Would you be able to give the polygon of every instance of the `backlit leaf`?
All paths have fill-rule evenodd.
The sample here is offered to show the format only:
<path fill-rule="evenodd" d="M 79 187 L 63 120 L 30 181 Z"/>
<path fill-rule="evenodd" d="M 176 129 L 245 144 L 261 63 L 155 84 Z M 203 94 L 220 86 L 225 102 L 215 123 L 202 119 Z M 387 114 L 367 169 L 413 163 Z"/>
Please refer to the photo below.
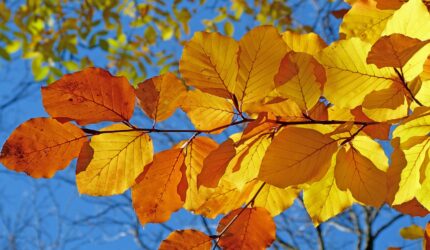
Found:
<path fill-rule="evenodd" d="M 306 53 L 311 55 L 315 55 L 320 51 L 328 45 L 316 34 L 314 33 L 301 34 L 295 33 L 291 31 L 287 31 L 283 33 L 282 32 L 282 37 L 289 49 L 287 50 L 291 50 L 295 52 L 301 52 Z"/>
<path fill-rule="evenodd" d="M 52 117 L 66 119 L 75 120 L 78 124 L 82 125 L 104 121 L 126 121 L 130 119 L 133 113 L 135 102 L 135 97 L 134 90 L 125 77 L 117 77 L 113 76 L 107 71 L 97 68 L 87 68 L 85 70 L 71 74 L 64 75 L 61 79 L 48 86 L 42 88 L 42 92 L 43 104 L 46 110 Z"/>
<path fill-rule="evenodd" d="M 233 118 L 234 114 L 233 109 L 233 105 L 226 99 L 202 92 L 198 90 L 195 90 L 187 92 L 185 99 L 181 105 L 181 107 L 187 114 L 196 129 L 201 130 L 209 130 L 217 128 L 226 125 L 230 124 Z M 212 132 L 221 133 L 224 129 L 220 129 Z"/>
<path fill-rule="evenodd" d="M 178 186 L 182 178 L 181 168 L 184 163 L 184 157 L 182 153 L 182 149 L 170 149 L 156 154 L 154 157 L 154 161 L 145 167 L 144 172 L 136 179 L 136 183 L 132 189 L 132 196 L 133 206 L 141 224 L 143 225 L 149 222 L 154 223 L 159 223 L 167 221 L 170 217 L 172 213 L 180 209 L 183 203 L 178 193 Z"/>
<path fill-rule="evenodd" d="M 236 88 L 236 80 L 238 69 L 238 63 L 237 56 L 239 49 L 238 43 L 233 39 L 229 37 L 223 36 L 218 33 L 196 32 L 191 40 L 185 46 L 183 50 L 182 57 L 179 63 L 179 69 L 183 78 L 186 80 L 186 84 L 197 88 L 204 92 L 227 98 L 232 96 Z"/>
<path fill-rule="evenodd" d="M 324 96 L 332 103 L 340 107 L 354 108 L 362 103 L 366 95 L 376 90 L 385 89 L 392 85 L 397 76 L 393 69 L 389 68 L 378 69 L 375 65 L 370 65 L 366 63 L 366 59 L 367 55 L 370 50 L 371 45 L 356 38 L 353 38 L 348 40 L 344 40 L 334 43 L 325 49 L 320 53 L 319 60 L 327 68 L 327 83 L 324 88 Z"/>
<path fill-rule="evenodd" d="M 151 139 L 147 133 L 142 131 L 126 131 L 131 129 L 127 126 L 122 124 L 114 124 L 101 130 L 101 131 L 106 132 L 92 137 L 90 142 L 85 144 L 80 153 L 77 166 L 76 177 L 76 182 L 80 193 L 91 195 L 108 195 L 121 194 L 133 185 L 135 179 L 144 169 L 145 165 L 149 164 L 152 160 L 153 154 L 153 148 Z M 126 130 L 123 132 L 108 133 L 114 130 Z"/>
<path fill-rule="evenodd" d="M 331 159 L 334 153 L 337 149 L 337 143 L 331 138 L 311 129 L 292 127 L 287 127 L 277 134 L 268 148 L 263 159 L 259 175 L 259 179 L 278 187 L 283 188 L 293 185 L 316 181 L 323 177 L 329 168 Z"/>
<path fill-rule="evenodd" d="M 218 244 L 225 249 L 265 249 L 270 246 L 276 237 L 276 225 L 268 211 L 262 208 L 254 207 L 255 208 L 250 208 L 236 209 L 220 220 L 217 230 L 218 233 L 222 232 L 233 218 L 237 217 L 233 224 L 228 227 L 223 235 L 220 239 Z"/>
<path fill-rule="evenodd" d="M 424 229 L 418 225 L 412 224 L 411 226 L 405 227 L 400 230 L 400 234 L 404 239 L 411 240 L 419 239 L 424 237 Z"/>
<path fill-rule="evenodd" d="M 243 103 L 251 103 L 262 99 L 274 89 L 274 77 L 281 60 L 286 53 L 287 47 L 285 43 L 282 39 L 276 28 L 269 26 L 260 26 L 249 31 L 239 42 L 240 47 L 239 54 L 239 71 L 237 77 L 237 85 L 234 92 L 238 100 Z M 233 58 L 228 60 L 235 60 Z"/>
<path fill-rule="evenodd" d="M 136 95 L 140 101 L 140 105 L 146 114 L 152 119 L 156 121 L 161 121 L 170 117 L 180 105 L 185 95 L 186 90 L 181 81 L 172 73 L 167 73 L 162 75 L 151 78 L 139 84 L 136 90 Z"/>
<path fill-rule="evenodd" d="M 72 159 L 78 156 L 82 146 L 86 139 L 86 137 L 82 130 L 70 123 L 61 123 L 54 119 L 50 118 L 35 118 L 27 121 L 14 130 L 3 146 L 0 157 L 0 162 L 9 169 L 19 172 L 24 172 L 35 178 L 43 177 L 48 178 L 52 177 L 57 171 L 63 169 L 69 165 Z"/>
<path fill-rule="evenodd" d="M 203 233 L 199 231 L 192 229 L 188 229 L 184 230 L 180 230 L 172 232 L 167 238 L 163 240 L 158 250 L 188 250 L 193 249 L 210 250 L 212 245 L 210 237 Z"/>

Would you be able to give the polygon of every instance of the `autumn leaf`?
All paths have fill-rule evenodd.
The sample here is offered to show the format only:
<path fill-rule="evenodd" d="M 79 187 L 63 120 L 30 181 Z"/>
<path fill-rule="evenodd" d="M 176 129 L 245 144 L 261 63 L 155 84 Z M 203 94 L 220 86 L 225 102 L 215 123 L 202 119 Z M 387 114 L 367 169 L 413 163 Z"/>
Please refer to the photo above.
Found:
<path fill-rule="evenodd" d="M 375 64 L 378 68 L 387 67 L 393 67 L 400 68 L 404 67 L 409 60 L 426 45 L 430 42 L 428 41 L 423 41 L 400 34 L 394 34 L 382 37 L 373 45 L 371 50 L 367 58 L 367 63 Z M 422 62 L 422 64 L 427 57 L 426 55 Z"/>
<path fill-rule="evenodd" d="M 182 207 L 183 202 L 178 193 L 178 186 L 182 178 L 181 168 L 184 163 L 184 157 L 182 153 L 182 149 L 178 148 L 179 149 L 171 149 L 157 153 L 154 157 L 154 161 L 145 167 L 144 172 L 136 178 L 136 183 L 132 188 L 132 200 L 134 209 L 141 224 L 143 225 L 149 222 L 152 223 L 159 223 L 167 221 L 170 217 L 172 213 L 178 210 Z"/>
<path fill-rule="evenodd" d="M 276 225 L 269 213 L 264 208 L 253 207 L 255 208 L 241 208 L 233 211 L 223 218 L 220 221 L 217 229 L 218 233 L 223 233 L 219 240 L 218 244 L 225 249 L 265 249 L 270 246 L 275 239 Z M 228 226 L 234 218 L 236 219 L 230 226 Z"/>
<path fill-rule="evenodd" d="M 329 169 L 324 177 L 320 180 L 314 183 L 307 188 L 304 189 L 303 194 L 304 205 L 315 226 L 317 226 L 321 223 L 326 221 L 342 212 L 351 206 L 354 200 L 349 190 L 342 191 L 337 185 L 334 174 L 335 159 L 333 160 Z"/>
<path fill-rule="evenodd" d="M 168 73 L 148 79 L 137 86 L 136 95 L 143 110 L 149 117 L 155 121 L 162 121 L 170 117 L 180 105 L 186 93 L 186 89 L 180 80 L 172 73 Z"/>
<path fill-rule="evenodd" d="M 396 74 L 393 69 L 389 68 L 378 69 L 375 65 L 370 65 L 366 63 L 366 58 L 369 51 L 370 51 L 371 45 L 356 38 L 352 38 L 348 40 L 342 40 L 332 44 L 321 52 L 318 58 L 321 64 L 325 66 L 327 71 L 327 83 L 324 87 L 324 96 L 332 103 L 342 108 L 354 108 L 362 104 L 365 97 L 369 94 L 374 91 L 388 88 L 398 79 Z"/>
<path fill-rule="evenodd" d="M 404 214 L 408 214 L 412 216 L 418 216 L 423 217 L 429 214 L 430 214 L 430 211 L 425 208 L 415 197 L 414 199 L 398 205 L 394 205 L 393 208 L 400 212 Z"/>
<path fill-rule="evenodd" d="M 261 26 L 253 29 L 246 34 L 239 42 L 240 47 L 238 61 L 239 65 L 239 69 L 237 77 L 237 84 L 234 93 L 241 104 L 244 104 L 258 101 L 262 99 L 274 89 L 274 77 L 277 72 L 277 68 L 280 63 L 282 58 L 286 52 L 287 46 L 276 29 L 271 26 Z"/>
<path fill-rule="evenodd" d="M 196 129 L 201 130 L 211 130 L 223 126 L 230 124 L 234 116 L 233 108 L 233 104 L 226 99 L 222 98 L 202 92 L 198 90 L 195 90 L 187 92 L 185 99 L 181 105 L 181 107 L 187 114 Z M 219 129 L 213 132 L 217 133 L 221 133 L 224 129 Z"/>
<path fill-rule="evenodd" d="M 134 90 L 125 77 L 117 77 L 113 76 L 107 71 L 97 68 L 86 68 L 88 69 L 71 74 L 64 75 L 61 79 L 53 83 L 46 87 L 42 87 L 42 98 L 45 109 L 50 116 L 67 120 L 75 120 L 78 124 L 83 125 L 105 121 L 128 121 L 134 112 L 135 98 Z"/>
<path fill-rule="evenodd" d="M 286 31 L 281 35 L 284 41 L 288 47 L 288 51 L 301 52 L 306 53 L 310 55 L 315 55 L 324 48 L 328 46 L 324 41 L 319 35 L 314 33 L 300 34 L 290 31 Z"/>
<path fill-rule="evenodd" d="M 238 70 L 238 61 L 237 57 L 239 49 L 238 43 L 233 39 L 229 37 L 223 36 L 218 33 L 196 32 L 191 40 L 185 45 L 179 65 L 179 69 L 183 78 L 186 80 L 186 84 L 197 88 L 204 92 L 226 98 L 231 98 L 236 88 L 236 81 Z"/>
<path fill-rule="evenodd" d="M 50 118 L 34 118 L 25 122 L 14 130 L 3 146 L 0 157 L 0 162 L 9 169 L 19 172 L 24 172 L 35 178 L 50 178 L 59 170 L 66 168 L 74 158 L 78 156 L 82 146 L 86 140 L 86 136 L 81 129 L 70 123 L 61 123 L 54 119 Z"/>
<path fill-rule="evenodd" d="M 123 124 L 114 124 L 101 130 L 101 134 L 93 136 L 90 142 L 85 144 L 80 153 L 77 165 L 76 176 L 76 182 L 80 193 L 84 194 L 101 196 L 108 195 L 121 194 L 133 185 L 135 179 L 144 169 L 145 165 L 149 164 L 152 160 L 153 154 L 153 148 L 151 139 L 147 133 L 143 131 L 133 131 L 127 126 Z M 119 130 L 123 132 L 110 132 Z"/>
<path fill-rule="evenodd" d="M 419 239 L 424 237 L 424 229 L 421 227 L 415 224 L 412 224 L 411 226 L 405 227 L 400 230 L 400 235 L 405 239 L 410 240 L 414 240 Z"/>
<path fill-rule="evenodd" d="M 199 231 L 192 229 L 188 229 L 184 230 L 180 230 L 172 232 L 167 238 L 162 241 L 159 250 L 189 250 L 193 249 L 210 250 L 212 245 L 210 237 L 203 233 Z"/>
<path fill-rule="evenodd" d="M 275 136 L 267 150 L 262 162 L 258 178 L 268 183 L 281 188 L 316 181 L 323 177 L 329 168 L 331 159 L 334 153 L 337 149 L 337 143 L 331 138 L 311 129 L 292 127 L 287 127 Z"/>
<path fill-rule="evenodd" d="M 414 110 L 414 112 L 401 122 L 401 124 L 394 129 L 393 133 L 393 137 L 397 137 L 400 138 L 400 142 L 402 143 L 407 141 L 411 138 L 417 136 L 423 136 L 427 135 L 430 128 L 430 109 L 426 107 L 421 107 Z"/>
<path fill-rule="evenodd" d="M 275 77 L 275 84 L 278 92 L 281 96 L 295 101 L 303 111 L 310 111 L 317 103 L 322 93 L 323 85 L 326 81 L 325 70 L 312 56 L 305 53 L 301 53 L 289 52 L 282 60 L 277 74 Z M 295 72 L 290 73 L 291 71 Z"/>

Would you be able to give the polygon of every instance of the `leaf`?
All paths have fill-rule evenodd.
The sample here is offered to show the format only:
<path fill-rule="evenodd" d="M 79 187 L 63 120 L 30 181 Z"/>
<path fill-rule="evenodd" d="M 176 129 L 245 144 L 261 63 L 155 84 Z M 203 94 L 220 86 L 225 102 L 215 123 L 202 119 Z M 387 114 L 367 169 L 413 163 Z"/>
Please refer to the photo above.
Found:
<path fill-rule="evenodd" d="M 277 134 L 268 148 L 262 162 L 258 179 L 259 179 L 277 187 L 284 188 L 292 185 L 296 185 L 316 181 L 323 177 L 329 168 L 331 159 L 334 153 L 337 149 L 337 143 L 331 138 L 311 129 L 292 127 L 287 127 Z"/>
<path fill-rule="evenodd" d="M 211 244 L 212 239 L 208 236 L 202 232 L 192 229 L 187 229 L 185 230 L 178 230 L 173 232 L 165 239 L 161 243 L 159 250 L 188 250 L 193 249 L 210 250 L 212 243 Z"/>
<path fill-rule="evenodd" d="M 398 139 L 392 141 L 392 145 L 394 149 L 392 156 L 392 162 L 388 171 L 389 181 L 389 186 L 393 189 L 389 192 L 393 197 L 392 205 L 397 205 L 413 199 L 418 191 L 421 187 L 421 169 L 429 164 L 428 151 L 430 147 L 430 141 L 424 137 L 414 137 L 406 143 L 400 144 L 400 140 Z"/>
<path fill-rule="evenodd" d="M 265 209 L 256 207 L 252 208 L 246 208 L 236 209 L 220 220 L 217 230 L 220 234 L 229 224 L 231 220 L 236 219 L 226 230 L 224 234 L 220 238 L 218 244 L 224 249 L 265 249 L 272 244 L 276 237 L 276 225 L 269 213 Z"/>
<path fill-rule="evenodd" d="M 185 175 L 187 179 L 188 187 L 186 194 L 186 199 L 184 204 L 184 208 L 191 210 L 203 203 L 205 201 L 201 197 L 197 179 L 202 170 L 204 162 L 208 155 L 218 147 L 218 144 L 213 140 L 207 137 L 196 137 L 185 147 L 183 152 L 185 156 L 185 160 L 186 170 Z"/>
<path fill-rule="evenodd" d="M 304 203 L 305 207 L 311 218 L 314 224 L 314 226 L 318 226 L 320 223 L 324 222 L 342 212 L 351 206 L 353 202 L 352 196 L 349 190 L 343 191 L 339 189 L 336 183 L 334 175 L 334 165 L 335 159 L 333 159 L 331 166 L 324 177 L 320 180 L 314 183 L 308 188 L 304 189 L 303 196 Z"/>
<path fill-rule="evenodd" d="M 430 41 L 423 41 L 400 34 L 390 34 L 392 35 L 382 37 L 373 45 L 371 50 L 367 58 L 367 63 L 375 64 L 378 68 L 387 67 L 392 67 L 401 68 L 405 66 L 408 61 L 426 45 L 430 42 Z M 422 62 L 423 64 L 427 57 L 426 55 Z"/>
<path fill-rule="evenodd" d="M 396 10 L 400 8 L 405 2 L 405 0 L 376 0 L 377 4 L 376 7 L 379 9 L 391 9 Z"/>
<path fill-rule="evenodd" d="M 430 249 L 430 224 L 429 221 L 426 225 L 424 237 L 425 243 L 425 249 Z"/>
<path fill-rule="evenodd" d="M 172 73 L 168 73 L 151 78 L 139 84 L 137 89 L 135 91 L 141 107 L 146 114 L 152 119 L 157 122 L 162 121 L 170 117 L 181 104 L 186 92 L 185 88 L 181 81 Z"/>
<path fill-rule="evenodd" d="M 273 217 L 278 215 L 284 211 L 288 208 L 293 205 L 294 201 L 298 196 L 300 192 L 300 189 L 293 187 L 282 189 L 275 186 L 269 184 L 265 184 L 254 201 L 254 207 L 260 207 L 266 209 Z M 254 187 L 254 188 L 250 194 L 248 202 L 251 200 L 255 193 L 261 188 L 262 182 L 258 181 L 251 183 Z"/>
<path fill-rule="evenodd" d="M 376 2 L 373 0 L 358 0 L 352 4 L 352 8 L 347 12 L 340 27 L 340 32 L 343 37 L 347 39 L 354 37 L 358 37 L 362 40 L 368 42 L 372 44 L 379 38 L 387 23 L 387 22 L 394 12 L 393 10 L 383 10 L 376 8 Z"/>
<path fill-rule="evenodd" d="M 238 69 L 238 63 L 237 56 L 239 49 L 239 45 L 234 39 L 221 35 L 218 33 L 196 32 L 191 40 L 185 45 L 179 65 L 179 69 L 183 78 L 186 80 L 186 84 L 197 88 L 204 92 L 226 98 L 231 98 L 236 88 L 236 81 Z"/>
<path fill-rule="evenodd" d="M 135 97 L 134 90 L 125 77 L 117 77 L 113 76 L 107 71 L 97 68 L 87 68 L 85 70 L 71 74 L 64 75 L 61 79 L 46 87 L 42 87 L 42 95 L 44 108 L 52 117 L 73 120 L 82 125 L 104 121 L 126 121 L 130 119 L 133 113 L 135 102 Z"/>
<path fill-rule="evenodd" d="M 425 107 L 421 107 L 414 110 L 414 111 L 408 118 L 403 120 L 400 125 L 395 128 L 393 132 L 393 137 L 399 137 L 401 143 L 406 141 L 415 136 L 423 136 L 427 135 L 430 128 L 430 108 Z"/>
<path fill-rule="evenodd" d="M 328 46 L 321 37 L 317 34 L 313 33 L 301 34 L 290 31 L 286 31 L 281 35 L 284 41 L 288 47 L 288 51 L 301 52 L 306 53 L 311 55 L 315 55 L 324 48 Z"/>
<path fill-rule="evenodd" d="M 397 78 L 397 76 L 393 69 L 389 68 L 378 69 L 376 66 L 367 64 L 366 59 L 367 55 L 370 50 L 371 45 L 356 38 L 346 40 L 342 40 L 331 45 L 321 52 L 319 58 L 320 63 L 326 67 L 327 79 L 327 83 L 324 88 L 324 96 L 332 103 L 342 108 L 354 108 L 362 104 L 365 96 L 376 90 L 386 89 L 392 85 Z"/>
<path fill-rule="evenodd" d="M 385 172 L 379 169 L 372 161 L 365 157 L 358 151 L 352 147 L 347 150 L 343 148 L 338 152 L 335 170 L 335 177 L 338 187 L 343 190 L 348 189 L 356 200 L 372 206 L 379 207 L 385 200 L 387 189 L 386 176 Z"/>
<path fill-rule="evenodd" d="M 198 90 L 188 91 L 185 99 L 181 105 L 181 107 L 187 114 L 196 129 L 201 130 L 211 130 L 223 126 L 227 125 L 231 123 L 234 116 L 233 107 L 231 103 L 225 99 L 202 92 Z M 220 129 L 211 132 L 221 133 L 224 129 Z"/>
<path fill-rule="evenodd" d="M 86 136 L 81 129 L 70 123 L 61 123 L 54 119 L 50 118 L 34 118 L 25 122 L 14 130 L 3 146 L 0 157 L 0 162 L 9 169 L 19 172 L 24 172 L 35 178 L 42 178 L 40 177 L 50 178 L 59 170 L 61 170 L 68 166 L 73 159 L 78 156 L 82 146 L 86 140 Z"/>
<path fill-rule="evenodd" d="M 204 160 L 203 167 L 200 173 L 197 178 L 197 186 L 199 187 L 202 185 L 208 187 L 215 188 L 218 184 L 219 181 L 224 174 L 228 165 L 231 160 L 236 154 L 236 150 L 234 145 L 234 141 L 232 139 L 228 139 L 223 143 L 219 145 L 217 149 L 213 150 Z"/>
<path fill-rule="evenodd" d="M 367 95 L 364 99 L 362 106 L 362 110 L 365 115 L 374 121 L 383 122 L 390 120 L 399 119 L 407 116 L 408 112 L 408 103 L 406 99 L 405 94 L 403 91 L 403 87 L 400 86 L 400 84 L 395 84 L 385 89 L 374 91 Z"/>
<path fill-rule="evenodd" d="M 156 154 L 154 157 L 154 161 L 144 168 L 144 172 L 136 178 L 136 183 L 132 188 L 132 195 L 133 207 L 141 224 L 144 225 L 149 222 L 152 223 L 159 223 L 167 221 L 170 217 L 172 213 L 180 209 L 183 203 L 178 193 L 178 186 L 182 178 L 181 168 L 184 163 L 184 157 L 182 153 L 182 149 L 170 149 Z"/>
<path fill-rule="evenodd" d="M 79 193 L 99 196 L 121 194 L 133 185 L 135 179 L 144 169 L 144 167 L 152 161 L 153 153 L 153 147 L 151 139 L 145 131 L 133 131 L 127 126 L 123 124 L 114 124 L 100 130 L 103 132 L 108 132 L 93 136 L 90 142 L 85 144 L 80 153 L 77 165 L 76 176 L 76 181 Z M 117 129 L 124 132 L 109 133 L 109 131 L 116 131 Z"/>
<path fill-rule="evenodd" d="M 261 26 L 253 29 L 246 34 L 239 42 L 240 47 L 238 60 L 239 65 L 239 69 L 237 77 L 237 85 L 234 92 L 238 100 L 243 104 L 254 102 L 261 100 L 274 89 L 274 77 L 277 72 L 278 67 L 287 50 L 287 46 L 276 29 L 271 26 Z M 228 60 L 235 60 L 233 58 Z"/>
<path fill-rule="evenodd" d="M 322 87 L 326 80 L 324 68 L 310 55 L 302 53 L 289 52 L 282 60 L 279 70 L 275 78 L 275 83 L 278 93 L 283 97 L 289 98 L 295 101 L 303 111 L 308 111 L 317 104 L 322 92 Z M 293 75 L 287 72 L 294 71 Z"/>
<path fill-rule="evenodd" d="M 414 240 L 419 239 L 424 237 L 424 229 L 421 227 L 415 224 L 412 224 L 411 226 L 405 227 L 400 230 L 400 234 L 404 239 L 409 240 Z"/>
<path fill-rule="evenodd" d="M 418 216 L 423 217 L 429 214 L 430 213 L 429 209 L 428 211 L 421 203 L 417 202 L 419 201 L 415 198 L 411 200 L 401 204 L 392 206 L 395 209 L 400 212 L 404 214 L 408 214 L 412 216 Z"/>
<path fill-rule="evenodd" d="M 430 39 L 430 15 L 425 4 L 420 0 L 410 0 L 401 6 L 398 10 L 394 12 L 393 16 L 389 19 L 383 32 L 382 33 L 383 36 L 390 35 L 395 33 L 399 33 L 412 38 L 416 38 L 424 41 L 425 40 Z"/>

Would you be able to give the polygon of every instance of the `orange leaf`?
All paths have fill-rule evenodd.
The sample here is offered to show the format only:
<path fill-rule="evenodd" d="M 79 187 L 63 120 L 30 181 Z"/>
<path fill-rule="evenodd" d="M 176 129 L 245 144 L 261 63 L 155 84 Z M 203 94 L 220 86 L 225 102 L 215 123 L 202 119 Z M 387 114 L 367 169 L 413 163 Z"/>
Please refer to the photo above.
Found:
<path fill-rule="evenodd" d="M 337 143 L 328 136 L 324 135 L 317 131 L 309 129 L 294 127 L 286 127 L 273 139 L 264 156 L 260 170 L 259 179 L 281 188 L 315 181 L 323 177 L 329 168 L 332 156 L 337 149 Z"/>
<path fill-rule="evenodd" d="M 420 50 L 426 45 L 430 42 L 430 41 L 422 41 L 418 39 L 409 37 L 401 34 L 394 34 L 382 37 L 373 45 L 371 50 L 368 55 L 367 59 L 367 63 L 375 64 L 378 68 L 387 67 L 392 67 L 401 68 Z"/>
<path fill-rule="evenodd" d="M 141 224 L 143 225 L 149 222 L 154 223 L 158 223 L 167 221 L 172 213 L 180 209 L 183 203 L 182 199 L 178 193 L 178 186 L 182 178 L 181 168 L 184 163 L 184 157 L 182 153 L 182 149 L 170 149 L 159 153 L 154 156 L 154 160 L 150 165 L 146 166 L 144 171 L 136 180 L 136 184 L 132 189 L 132 196 L 133 206 Z"/>
<path fill-rule="evenodd" d="M 236 154 L 236 150 L 234 145 L 234 141 L 232 139 L 228 139 L 223 143 L 219 145 L 217 149 L 214 150 L 205 158 L 202 170 L 197 178 L 197 185 L 198 187 L 202 185 L 207 187 L 211 187 L 213 188 L 217 186 L 219 181 L 224 174 L 228 165 L 230 161 Z"/>
<path fill-rule="evenodd" d="M 383 10 L 387 9 L 396 10 L 400 8 L 406 1 L 407 0 L 376 0 L 377 4 L 376 7 L 379 9 Z"/>
<path fill-rule="evenodd" d="M 204 249 L 210 250 L 212 245 L 211 238 L 202 232 L 192 229 L 188 229 L 184 230 L 180 230 L 172 232 L 165 240 L 163 240 L 158 250 L 189 250 L 193 249 L 206 250 Z"/>
<path fill-rule="evenodd" d="M 156 121 L 161 121 L 170 117 L 179 106 L 186 92 L 185 88 L 181 81 L 172 73 L 167 73 L 165 74 L 148 79 L 138 85 L 138 87 L 135 91 L 140 103 L 140 105 L 145 113 L 152 119 Z"/>
<path fill-rule="evenodd" d="M 425 242 L 425 249 L 428 250 L 430 249 L 430 223 L 429 221 L 426 225 L 424 236 Z"/>
<path fill-rule="evenodd" d="M 0 161 L 5 167 L 18 172 L 24 172 L 35 178 L 43 177 L 48 178 L 52 177 L 58 170 L 61 170 L 68 166 L 72 159 L 78 156 L 82 146 L 86 139 L 86 137 L 82 130 L 70 123 L 61 123 L 54 119 L 50 118 L 35 118 L 27 121 L 20 125 L 10 136 L 4 145 L 1 152 Z"/>
<path fill-rule="evenodd" d="M 429 214 L 430 214 L 430 210 L 429 212 L 416 198 L 413 198 L 413 199 L 404 203 L 398 205 L 392 206 L 395 209 L 404 214 L 408 214 L 412 216 L 418 216 L 423 217 Z"/>
<path fill-rule="evenodd" d="M 65 74 L 61 79 L 46 87 L 42 87 L 42 92 L 43 104 L 47 112 L 54 118 L 61 118 L 71 120 L 75 120 L 78 124 L 82 125 L 104 121 L 125 121 L 130 119 L 133 114 L 135 102 L 135 97 L 134 90 L 125 77 L 118 77 L 112 76 L 109 72 L 99 68 L 89 68 L 72 74 Z"/>
<path fill-rule="evenodd" d="M 224 235 L 220 236 L 219 245 L 225 249 L 265 249 L 272 244 L 276 237 L 276 226 L 269 212 L 263 208 L 241 208 L 233 211 L 220 220 L 217 230 L 219 234 L 225 230 Z M 230 224 L 231 220 L 235 220 L 226 230 L 224 229 Z"/>

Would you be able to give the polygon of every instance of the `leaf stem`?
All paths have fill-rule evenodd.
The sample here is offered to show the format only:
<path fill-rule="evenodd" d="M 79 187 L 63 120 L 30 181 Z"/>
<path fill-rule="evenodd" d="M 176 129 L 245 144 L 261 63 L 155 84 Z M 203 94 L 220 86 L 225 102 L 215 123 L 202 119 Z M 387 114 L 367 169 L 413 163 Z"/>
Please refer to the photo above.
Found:
<path fill-rule="evenodd" d="M 424 106 L 414 95 L 411 90 L 407 85 L 407 83 L 404 77 L 403 72 L 404 71 L 400 71 L 396 68 L 394 68 L 394 70 L 400 79 L 403 87 L 406 89 L 413 101 L 414 101 L 420 106 Z"/>

